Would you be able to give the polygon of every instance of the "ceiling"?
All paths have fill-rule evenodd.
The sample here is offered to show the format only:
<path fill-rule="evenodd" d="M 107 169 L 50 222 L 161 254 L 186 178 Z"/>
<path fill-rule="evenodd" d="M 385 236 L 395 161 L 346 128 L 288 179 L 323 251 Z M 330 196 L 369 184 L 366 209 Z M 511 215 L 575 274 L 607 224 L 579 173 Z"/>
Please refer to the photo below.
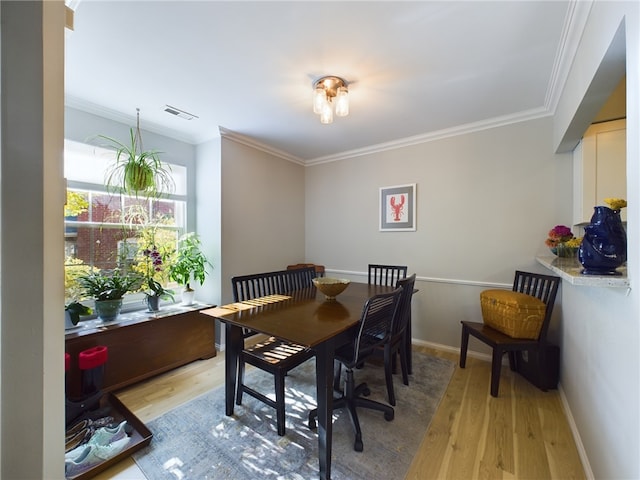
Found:
<path fill-rule="evenodd" d="M 562 85 L 559 78 L 574 3 L 570 1 L 373 2 L 363 1 L 270 2 L 156 1 L 71 0 L 70 6 L 75 9 L 74 30 L 66 36 L 65 83 L 66 105 L 134 125 L 136 108 L 140 108 L 141 128 L 195 144 L 220 136 L 220 129 L 302 163 L 308 164 L 390 145 L 401 145 L 443 135 L 550 114 Z M 324 126 L 312 111 L 312 81 L 323 75 L 338 75 L 349 82 L 350 114 Z M 199 117 L 189 121 L 164 112 L 166 104 L 191 113 Z"/>

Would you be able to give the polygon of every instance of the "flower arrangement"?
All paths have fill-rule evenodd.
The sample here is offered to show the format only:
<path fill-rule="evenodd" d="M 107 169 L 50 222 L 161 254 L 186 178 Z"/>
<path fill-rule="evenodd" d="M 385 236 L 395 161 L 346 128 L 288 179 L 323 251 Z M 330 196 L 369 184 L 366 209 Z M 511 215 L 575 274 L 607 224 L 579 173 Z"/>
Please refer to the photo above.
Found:
<path fill-rule="evenodd" d="M 604 201 L 612 210 L 616 211 L 626 207 L 628 202 L 624 199 L 618 198 L 605 198 Z"/>
<path fill-rule="evenodd" d="M 578 249 L 582 243 L 583 237 L 575 237 L 565 242 L 565 246 L 569 248 L 576 249 Z"/>
<path fill-rule="evenodd" d="M 146 274 L 146 283 L 149 290 L 143 291 L 147 297 L 156 297 L 173 301 L 174 299 L 172 290 L 164 288 L 160 282 L 153 277 L 163 271 L 163 260 L 162 256 L 154 244 L 151 249 L 147 248 L 142 251 L 145 260 L 147 273 Z"/>
<path fill-rule="evenodd" d="M 573 233 L 569 227 L 562 225 L 557 225 L 548 232 L 548 237 L 545 241 L 545 243 L 554 254 L 560 257 L 574 257 L 582 240 L 574 237 Z"/>
<path fill-rule="evenodd" d="M 550 248 L 555 248 L 558 244 L 566 242 L 574 238 L 574 236 L 570 228 L 566 226 L 562 225 L 557 225 L 548 232 L 548 237 L 544 243 Z"/>

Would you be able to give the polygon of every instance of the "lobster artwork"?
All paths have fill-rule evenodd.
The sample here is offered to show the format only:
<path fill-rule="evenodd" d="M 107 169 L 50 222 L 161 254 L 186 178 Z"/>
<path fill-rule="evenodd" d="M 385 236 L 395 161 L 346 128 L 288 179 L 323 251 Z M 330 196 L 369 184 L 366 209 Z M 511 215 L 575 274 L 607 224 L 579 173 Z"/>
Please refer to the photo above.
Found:
<path fill-rule="evenodd" d="M 405 195 L 400 195 L 400 203 L 396 205 L 396 197 L 392 196 L 390 200 L 390 205 L 393 212 L 393 221 L 397 222 L 401 221 L 401 216 L 403 212 L 405 201 Z"/>

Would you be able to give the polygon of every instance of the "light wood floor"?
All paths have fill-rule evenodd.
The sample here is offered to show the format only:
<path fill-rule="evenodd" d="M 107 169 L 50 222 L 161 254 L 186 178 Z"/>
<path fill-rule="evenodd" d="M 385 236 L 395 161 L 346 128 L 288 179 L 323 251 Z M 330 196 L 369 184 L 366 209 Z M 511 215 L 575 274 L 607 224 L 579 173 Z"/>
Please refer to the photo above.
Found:
<path fill-rule="evenodd" d="M 468 357 L 466 369 L 457 367 L 446 392 L 408 472 L 406 480 L 444 479 L 583 479 L 585 474 L 557 391 L 542 392 L 503 366 L 499 398 L 489 396 L 490 363 Z M 196 362 L 116 393 L 118 397 L 144 422 L 157 416 L 224 382 L 224 355 L 220 354 L 213 359 Z M 99 475 L 97 479 L 139 480 L 145 478 L 132 459 L 127 459 Z M 458 355 L 415 346 L 419 350 L 457 362 Z"/>

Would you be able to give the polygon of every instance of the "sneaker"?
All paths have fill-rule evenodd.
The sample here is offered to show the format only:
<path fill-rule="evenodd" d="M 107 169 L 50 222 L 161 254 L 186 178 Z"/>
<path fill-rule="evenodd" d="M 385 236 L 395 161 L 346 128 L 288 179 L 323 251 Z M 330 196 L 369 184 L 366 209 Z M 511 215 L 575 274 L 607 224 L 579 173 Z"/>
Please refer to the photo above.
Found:
<path fill-rule="evenodd" d="M 94 445 L 88 445 L 78 452 L 78 456 L 74 458 L 68 458 L 65 455 L 65 477 L 73 477 L 82 473 L 96 465 L 114 457 L 124 450 L 129 442 L 130 438 L 127 436 L 104 446 Z"/>
<path fill-rule="evenodd" d="M 126 427 L 127 429 L 127 421 L 125 420 L 115 427 L 102 427 L 95 430 L 95 431 L 87 443 L 91 445 L 104 446 L 121 439 L 127 436 Z"/>

